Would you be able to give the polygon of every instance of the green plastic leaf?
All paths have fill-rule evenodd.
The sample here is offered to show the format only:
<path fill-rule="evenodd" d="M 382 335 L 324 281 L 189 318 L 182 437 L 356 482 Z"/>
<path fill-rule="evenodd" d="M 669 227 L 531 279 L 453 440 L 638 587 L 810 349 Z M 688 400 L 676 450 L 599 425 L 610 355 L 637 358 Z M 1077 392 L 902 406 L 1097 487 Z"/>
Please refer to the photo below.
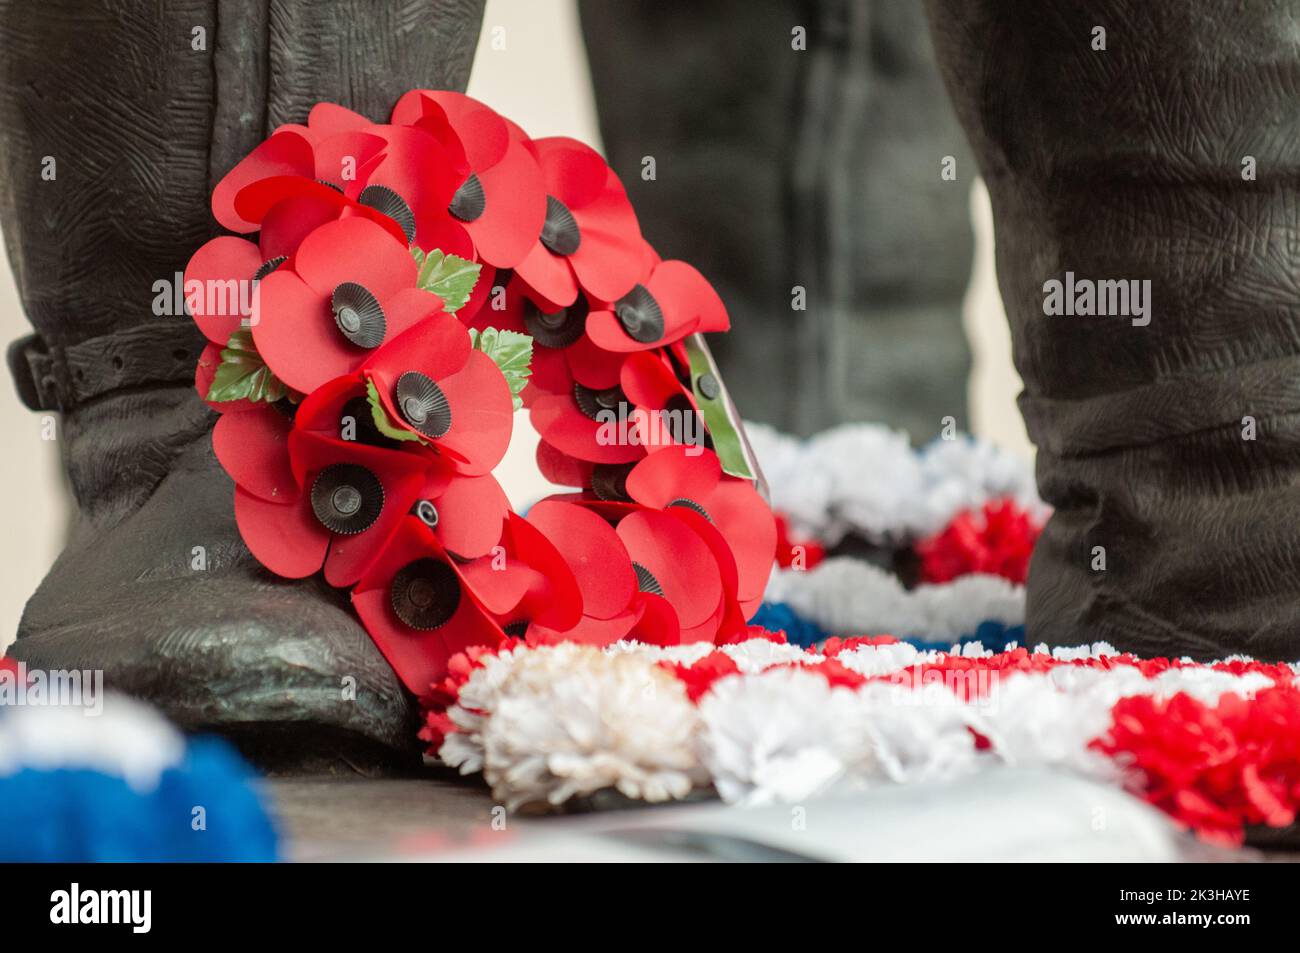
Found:
<path fill-rule="evenodd" d="M 531 373 L 531 363 L 533 343 L 532 337 L 523 333 L 489 327 L 482 330 L 470 329 L 471 342 L 475 348 L 491 357 L 503 374 L 509 386 L 515 411 L 522 407 L 521 394 Z"/>
<path fill-rule="evenodd" d="M 370 406 L 375 426 L 384 436 L 397 441 L 409 441 L 426 442 L 419 434 L 399 426 L 393 422 L 381 401 L 374 383 L 367 380 L 367 400 Z"/>
<path fill-rule="evenodd" d="M 291 394 L 290 390 L 281 380 L 274 376 L 256 349 L 250 329 L 239 329 L 232 333 L 225 348 L 220 351 L 221 362 L 215 373 L 205 399 L 214 402 L 227 402 L 245 399 L 273 403 Z"/>
<path fill-rule="evenodd" d="M 691 375 L 693 392 L 724 472 L 743 479 L 755 480 L 759 479 L 756 467 L 752 466 L 746 442 L 740 430 L 739 418 L 721 386 L 721 376 L 701 333 L 689 335 L 684 341 Z M 700 380 L 707 375 L 712 377 L 718 389 L 713 398 L 702 392 Z"/>
<path fill-rule="evenodd" d="M 435 249 L 427 253 L 413 246 L 410 251 L 419 266 L 417 286 L 442 298 L 446 312 L 455 314 L 468 300 L 479 278 L 481 265 L 453 255 L 445 255 L 442 251 Z"/>

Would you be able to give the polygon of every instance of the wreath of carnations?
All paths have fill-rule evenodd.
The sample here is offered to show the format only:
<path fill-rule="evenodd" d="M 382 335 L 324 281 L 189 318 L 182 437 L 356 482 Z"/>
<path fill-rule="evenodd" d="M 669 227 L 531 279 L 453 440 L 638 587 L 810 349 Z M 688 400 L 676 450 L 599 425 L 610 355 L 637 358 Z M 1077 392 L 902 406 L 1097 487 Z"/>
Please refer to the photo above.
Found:
<path fill-rule="evenodd" d="M 533 138 L 485 105 L 456 92 L 415 90 L 401 97 L 386 125 L 331 103 L 316 104 L 304 125 L 282 125 L 219 182 L 212 195 L 213 216 L 229 232 L 198 248 L 184 273 L 187 308 L 209 342 L 197 366 L 199 395 L 220 414 L 212 438 L 216 457 L 235 483 L 234 511 L 241 536 L 256 559 L 277 576 L 300 579 L 322 571 L 329 584 L 345 588 L 371 637 L 411 692 L 426 697 L 454 654 L 516 637 L 535 645 L 571 641 L 600 646 L 627 639 L 659 645 L 733 639 L 759 605 L 773 562 L 777 534 L 756 464 L 701 333 L 728 330 L 727 310 L 707 280 L 688 263 L 662 259 L 644 239 L 622 183 L 596 151 L 570 138 Z M 573 489 L 516 514 L 492 474 L 510 442 L 514 412 L 525 405 L 540 436 L 536 463 L 550 481 Z"/>

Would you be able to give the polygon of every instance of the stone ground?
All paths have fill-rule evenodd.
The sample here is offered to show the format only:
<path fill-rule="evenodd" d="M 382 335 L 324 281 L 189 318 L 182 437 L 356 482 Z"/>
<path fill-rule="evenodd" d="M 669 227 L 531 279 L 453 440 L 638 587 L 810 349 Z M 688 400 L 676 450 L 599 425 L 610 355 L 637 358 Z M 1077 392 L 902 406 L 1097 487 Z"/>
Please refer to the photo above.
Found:
<path fill-rule="evenodd" d="M 310 861 L 397 859 L 437 859 L 437 853 L 448 849 L 471 848 L 494 836 L 493 811 L 497 806 L 487 788 L 476 779 L 466 779 L 438 768 L 417 777 L 383 778 L 332 776 L 271 779 L 267 782 L 291 860 Z M 1187 837 L 1179 851 L 1187 861 L 1232 862 L 1300 862 L 1300 854 L 1286 849 L 1229 851 L 1208 847 Z M 516 834 L 553 830 L 556 823 L 547 817 L 510 816 L 509 827 Z M 595 806 L 589 803 L 582 806 L 588 812 Z M 669 813 L 676 808 L 658 809 Z"/>

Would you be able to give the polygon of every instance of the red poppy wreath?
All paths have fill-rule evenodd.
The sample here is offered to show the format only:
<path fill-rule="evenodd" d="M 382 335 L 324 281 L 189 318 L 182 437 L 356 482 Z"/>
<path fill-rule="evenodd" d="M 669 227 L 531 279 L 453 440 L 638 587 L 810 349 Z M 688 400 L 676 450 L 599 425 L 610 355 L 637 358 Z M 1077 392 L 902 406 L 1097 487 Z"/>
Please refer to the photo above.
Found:
<path fill-rule="evenodd" d="M 234 512 L 244 542 L 267 570 L 294 579 L 322 572 L 331 586 L 346 587 L 366 629 L 412 693 L 427 697 L 456 652 L 518 638 L 530 643 L 725 642 L 740 637 L 760 601 L 773 560 L 777 532 L 745 436 L 701 334 L 730 327 L 722 300 L 699 272 L 685 262 L 661 259 L 646 242 L 619 178 L 594 150 L 569 138 L 530 139 L 518 126 L 471 98 L 452 92 L 416 90 L 403 96 L 384 125 L 332 104 L 315 105 L 305 125 L 283 125 L 221 180 L 211 196 L 214 217 L 231 235 L 214 238 L 193 254 L 184 277 L 187 307 L 209 342 L 196 371 L 198 393 L 221 415 L 212 434 L 216 457 L 235 483 Z M 514 412 L 525 405 L 540 436 L 538 464 L 545 477 L 576 492 L 552 496 L 517 515 L 492 474 L 510 442 Z"/>

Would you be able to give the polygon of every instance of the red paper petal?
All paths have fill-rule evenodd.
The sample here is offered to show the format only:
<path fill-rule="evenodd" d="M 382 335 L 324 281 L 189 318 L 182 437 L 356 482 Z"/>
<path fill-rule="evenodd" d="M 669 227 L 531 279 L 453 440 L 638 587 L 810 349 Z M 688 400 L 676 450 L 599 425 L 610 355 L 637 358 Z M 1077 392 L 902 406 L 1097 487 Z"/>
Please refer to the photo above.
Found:
<path fill-rule="evenodd" d="M 513 268 L 525 259 L 537 243 L 545 219 L 546 197 L 542 172 L 532 154 L 520 143 L 511 141 L 501 161 L 477 172 L 485 197 L 484 212 L 476 221 L 465 224 L 481 257 L 498 268 Z"/>
<path fill-rule="evenodd" d="M 592 463 L 578 460 L 562 452 L 544 440 L 539 440 L 536 451 L 536 459 L 539 471 L 543 477 L 552 483 L 562 486 L 581 488 L 589 485 L 592 469 Z"/>
<path fill-rule="evenodd" d="M 408 517 L 401 525 L 381 557 L 370 567 L 352 595 L 352 601 L 372 638 L 409 690 L 419 695 L 427 695 L 433 683 L 445 676 L 449 657 L 474 645 L 494 646 L 503 639 L 500 630 L 485 613 L 462 578 L 463 587 L 457 610 L 444 625 L 433 631 L 414 630 L 401 621 L 393 611 L 389 589 L 393 576 L 406 564 L 422 558 L 440 559 L 456 569 L 427 528 L 414 517 Z"/>
<path fill-rule="evenodd" d="M 212 199 L 213 215 L 222 226 L 236 232 L 250 232 L 256 230 L 256 223 L 245 220 L 236 213 L 234 206 L 235 196 L 247 185 L 262 178 L 291 175 L 314 179 L 314 154 L 311 142 L 301 134 L 288 130 L 275 133 L 236 165 L 214 188 Z"/>
<path fill-rule="evenodd" d="M 259 242 L 263 259 L 267 260 L 282 256 L 289 258 L 294 256 L 304 239 L 319 227 L 338 218 L 346 203 L 333 190 L 320 186 L 329 196 L 319 194 L 301 194 L 278 202 L 262 217 Z"/>
<path fill-rule="evenodd" d="M 452 426 L 446 435 L 434 441 L 439 450 L 455 457 L 460 463 L 461 472 L 467 475 L 480 475 L 490 472 L 503 458 L 510 442 L 514 411 L 509 388 L 501 372 L 492 359 L 480 351 L 471 351 L 464 370 L 437 381 L 452 408 Z"/>
<path fill-rule="evenodd" d="M 268 502 L 287 504 L 299 498 L 299 488 L 291 471 L 287 441 L 292 423 L 282 414 L 265 403 L 246 412 L 221 415 L 214 427 L 212 441 L 214 453 L 228 475 L 245 491 Z"/>
<path fill-rule="evenodd" d="M 315 292 L 294 273 L 280 268 L 259 283 L 258 296 L 259 307 L 253 321 L 253 337 L 259 353 L 278 378 L 297 391 L 308 393 L 328 380 L 351 373 L 359 367 L 369 353 L 353 345 L 342 336 L 334 322 L 328 298 Z"/>
<path fill-rule="evenodd" d="M 509 501 L 495 478 L 491 474 L 477 477 L 453 476 L 437 496 L 436 504 L 439 516 L 435 533 L 449 551 L 468 559 L 475 559 L 485 555 L 501 541 L 503 525 L 509 510 Z"/>
<path fill-rule="evenodd" d="M 387 393 L 405 371 L 417 371 L 440 383 L 465 368 L 470 356 L 472 348 L 467 331 L 456 318 L 441 311 L 439 298 L 422 291 L 440 308 L 425 320 L 420 320 L 399 335 L 393 336 L 364 364 L 365 369 L 381 386 L 381 395 Z"/>
<path fill-rule="evenodd" d="M 615 175 L 610 171 L 608 188 L 594 201 L 581 210 L 574 210 L 581 234 L 580 246 L 568 258 L 580 285 L 592 296 L 603 301 L 615 301 L 630 291 L 643 272 L 644 257 L 642 236 L 634 211 Z"/>
<path fill-rule="evenodd" d="M 532 140 L 542 170 L 547 193 L 556 197 L 574 213 L 597 199 L 606 187 L 610 169 L 597 152 L 583 143 L 568 137 L 546 137 Z"/>
<path fill-rule="evenodd" d="M 562 452 L 577 459 L 597 463 L 624 463 L 640 459 L 645 453 L 644 447 L 616 440 L 598 441 L 597 436 L 603 425 L 586 417 L 579 409 L 571 394 L 556 395 L 546 394 L 535 397 L 530 410 L 530 421 L 541 437 Z"/>
<path fill-rule="evenodd" d="M 637 599 L 638 618 L 636 623 L 626 636 L 627 639 L 653 645 L 666 646 L 681 644 L 682 640 L 680 623 L 676 611 L 668 600 L 650 593 L 639 593 Z"/>
<path fill-rule="evenodd" d="M 340 283 L 354 282 L 363 286 L 381 301 L 401 289 L 414 287 L 418 268 L 404 243 L 396 241 L 388 231 L 367 218 L 352 215 L 318 228 L 302 242 L 294 261 L 294 270 L 318 295 L 329 296 Z"/>
<path fill-rule="evenodd" d="M 241 536 L 255 558 L 270 571 L 287 578 L 305 578 L 320 570 L 325 558 L 331 534 L 317 521 L 306 499 L 284 504 L 267 502 L 237 486 L 235 492 L 235 515 Z"/>
<path fill-rule="evenodd" d="M 721 577 L 716 561 L 706 543 L 685 523 L 669 515 L 653 510 L 641 510 L 630 514 L 619 523 L 617 530 L 634 562 L 641 564 L 655 576 L 685 629 L 699 625 L 709 619 L 719 607 L 723 593 Z"/>
<path fill-rule="evenodd" d="M 600 390 L 613 387 L 619 384 L 624 355 L 600 349 L 590 338 L 584 336 L 565 349 L 564 353 L 573 379 L 587 387 Z"/>
<path fill-rule="evenodd" d="M 529 252 L 515 267 L 516 274 L 541 297 L 554 305 L 567 307 L 575 301 L 578 293 L 578 282 L 567 260 L 548 251 L 539 240 L 534 242 Z"/>
<path fill-rule="evenodd" d="M 726 539 L 735 557 L 739 573 L 738 598 L 742 603 L 760 599 L 770 576 L 775 556 L 777 535 L 774 517 L 770 509 L 749 481 L 724 476 L 712 494 L 700 502 L 707 509 L 715 524 Z"/>
<path fill-rule="evenodd" d="M 531 507 L 527 520 L 545 535 L 560 553 L 575 576 L 582 594 L 583 610 L 586 615 L 602 619 L 609 619 L 626 610 L 636 591 L 636 579 L 627 550 L 615 530 L 594 512 L 569 503 L 544 500 Z"/>
<path fill-rule="evenodd" d="M 693 447 L 673 446 L 648 456 L 637 464 L 628 476 L 626 486 L 629 495 L 636 501 L 646 506 L 661 509 L 676 499 L 687 498 L 704 506 L 723 474 L 716 453 Z"/>
<path fill-rule="evenodd" d="M 242 303 L 251 300 L 250 286 L 254 275 L 261 266 L 263 259 L 257 245 L 244 239 L 231 236 L 223 236 L 212 239 L 199 248 L 190 259 L 184 275 L 185 306 L 202 332 L 211 342 L 224 346 L 232 333 L 240 328 L 248 310 Z"/>
<path fill-rule="evenodd" d="M 354 111 L 336 104 L 327 102 L 321 102 L 314 105 L 308 113 L 308 129 L 322 137 L 340 133 L 359 130 L 371 125 L 371 121 L 364 116 Z"/>

